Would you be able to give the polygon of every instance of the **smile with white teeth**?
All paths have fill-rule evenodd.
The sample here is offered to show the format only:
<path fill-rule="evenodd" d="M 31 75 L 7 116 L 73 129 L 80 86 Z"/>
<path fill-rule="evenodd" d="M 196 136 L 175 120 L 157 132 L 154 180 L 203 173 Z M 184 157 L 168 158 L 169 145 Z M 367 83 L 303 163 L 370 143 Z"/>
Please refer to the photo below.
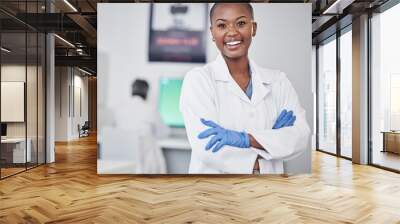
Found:
<path fill-rule="evenodd" d="M 230 46 L 233 46 L 241 43 L 241 41 L 233 41 L 225 43 Z"/>

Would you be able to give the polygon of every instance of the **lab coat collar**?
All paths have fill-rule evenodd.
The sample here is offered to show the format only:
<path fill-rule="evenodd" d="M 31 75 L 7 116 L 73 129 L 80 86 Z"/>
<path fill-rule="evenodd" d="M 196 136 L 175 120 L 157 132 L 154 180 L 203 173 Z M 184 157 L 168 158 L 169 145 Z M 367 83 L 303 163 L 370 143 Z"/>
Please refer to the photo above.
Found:
<path fill-rule="evenodd" d="M 214 76 L 215 80 L 220 81 L 224 81 L 226 82 L 233 81 L 226 63 L 222 55 L 220 54 L 219 53 L 216 59 L 213 63 L 213 65 L 215 72 Z M 252 75 L 259 76 L 259 68 L 257 64 L 251 59 L 249 59 L 250 63 L 250 68 L 252 72 Z M 261 82 L 265 84 L 271 84 L 272 80 L 270 76 L 269 78 L 269 74 L 263 74 L 263 76 L 258 78 Z"/>
<path fill-rule="evenodd" d="M 229 88 L 233 93 L 243 100 L 250 103 L 255 105 L 262 101 L 265 96 L 270 92 L 271 88 L 271 84 L 272 82 L 270 78 L 268 73 L 261 73 L 260 69 L 254 61 L 250 59 L 250 66 L 252 78 L 253 94 L 251 100 L 250 100 L 245 93 L 234 80 L 230 74 L 229 70 L 225 61 L 221 54 L 219 54 L 216 59 L 213 63 L 214 77 L 215 80 L 224 82 L 230 85 Z"/>

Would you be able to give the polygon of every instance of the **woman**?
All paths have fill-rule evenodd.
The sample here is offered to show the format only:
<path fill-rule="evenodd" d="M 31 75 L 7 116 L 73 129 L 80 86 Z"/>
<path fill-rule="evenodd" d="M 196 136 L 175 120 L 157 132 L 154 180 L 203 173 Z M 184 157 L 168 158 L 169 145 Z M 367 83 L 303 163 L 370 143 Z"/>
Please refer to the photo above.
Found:
<path fill-rule="evenodd" d="M 210 29 L 213 39 L 220 53 L 216 60 L 200 68 L 196 68 L 188 72 L 185 77 L 182 89 L 180 108 L 184 118 L 187 135 L 192 148 L 192 152 L 189 173 L 264 173 L 278 174 L 283 173 L 283 161 L 294 157 L 306 150 L 310 131 L 305 118 L 305 111 L 300 105 L 295 91 L 283 72 L 261 68 L 248 58 L 248 50 L 251 44 L 252 38 L 256 35 L 257 25 L 254 21 L 252 5 L 245 3 L 217 3 L 210 9 L 210 16 L 211 24 Z"/>

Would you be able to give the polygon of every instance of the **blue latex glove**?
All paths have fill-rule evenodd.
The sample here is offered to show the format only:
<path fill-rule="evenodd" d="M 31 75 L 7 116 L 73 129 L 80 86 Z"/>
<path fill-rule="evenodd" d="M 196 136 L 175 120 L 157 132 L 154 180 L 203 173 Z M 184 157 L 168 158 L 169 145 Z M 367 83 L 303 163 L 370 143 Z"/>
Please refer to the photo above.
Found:
<path fill-rule="evenodd" d="M 239 132 L 223 128 L 217 124 L 212 121 L 209 121 L 202 118 L 201 121 L 202 123 L 210 128 L 200 133 L 198 136 L 199 139 L 209 138 L 207 137 L 213 136 L 210 141 L 206 144 L 205 150 L 209 150 L 213 147 L 212 152 L 216 152 L 220 150 L 224 145 L 228 145 L 237 147 L 242 148 L 250 148 L 250 140 L 248 134 L 244 132 Z"/>
<path fill-rule="evenodd" d="M 277 129 L 285 127 L 293 126 L 294 123 L 296 119 L 296 116 L 294 116 L 292 111 L 287 111 L 285 108 L 280 114 L 277 119 L 272 129 Z"/>

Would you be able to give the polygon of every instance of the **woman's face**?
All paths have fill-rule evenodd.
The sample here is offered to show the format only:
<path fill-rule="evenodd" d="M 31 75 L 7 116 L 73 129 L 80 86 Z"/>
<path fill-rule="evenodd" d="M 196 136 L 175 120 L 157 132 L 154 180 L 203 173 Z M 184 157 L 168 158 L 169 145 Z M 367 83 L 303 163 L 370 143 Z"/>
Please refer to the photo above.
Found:
<path fill-rule="evenodd" d="M 252 36 L 255 36 L 256 32 L 257 24 L 252 21 L 252 17 L 250 11 L 245 5 L 232 3 L 230 4 L 227 3 L 219 5 L 214 9 L 214 13 L 212 18 L 211 25 L 210 29 L 215 43 L 217 47 L 224 56 L 232 59 L 236 59 L 245 56 L 247 57 L 248 48 L 250 47 Z"/>

